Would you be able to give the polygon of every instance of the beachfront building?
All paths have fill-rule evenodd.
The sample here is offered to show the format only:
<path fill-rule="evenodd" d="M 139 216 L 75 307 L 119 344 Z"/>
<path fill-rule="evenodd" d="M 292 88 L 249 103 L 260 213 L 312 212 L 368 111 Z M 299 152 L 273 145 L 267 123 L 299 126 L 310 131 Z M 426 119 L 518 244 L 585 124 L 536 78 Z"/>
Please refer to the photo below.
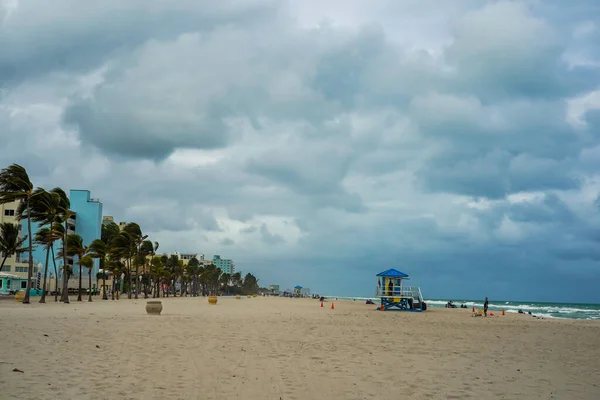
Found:
<path fill-rule="evenodd" d="M 188 265 L 189 261 L 195 258 L 200 262 L 200 265 L 207 265 L 205 258 L 205 255 L 201 253 L 181 253 L 177 251 L 176 251 L 164 254 L 165 256 L 169 257 L 173 256 L 177 256 L 179 260 L 182 260 L 184 265 Z"/>
<path fill-rule="evenodd" d="M 97 199 L 92 198 L 89 190 L 79 190 L 71 189 L 69 195 L 71 216 L 67 221 L 67 233 L 81 236 L 84 245 L 88 247 L 93 240 L 101 238 L 102 214 L 102 203 Z M 51 259 L 48 266 L 48 289 L 52 291 L 55 286 L 54 280 L 59 279 L 59 288 L 62 288 L 62 268 L 63 262 L 61 258 L 56 258 L 58 277 L 54 276 L 54 267 Z M 99 270 L 99 261 L 94 259 L 94 266 L 90 272 L 87 268 L 82 268 L 82 287 L 88 289 L 88 275 L 92 273 L 92 289 L 96 288 L 96 276 Z M 34 262 L 40 267 L 39 276 L 37 280 L 42 276 L 45 263 L 46 253 L 44 247 L 38 245 L 33 251 Z M 76 257 L 67 257 L 67 263 L 73 267 L 73 275 L 69 280 L 69 288 L 78 288 L 79 270 Z M 62 241 L 60 240 L 54 244 L 55 254 L 62 246 Z M 22 226 L 23 233 L 27 234 L 27 221 L 23 221 Z M 40 227 L 38 224 L 32 223 L 32 231 L 36 232 Z M 25 252 L 21 258 L 28 257 Z"/>
<path fill-rule="evenodd" d="M 0 273 L 0 293 L 4 294 L 26 289 L 27 285 L 28 268 L 29 268 L 27 252 L 22 254 L 12 255 L 7 257 Z M 21 223 L 17 220 L 17 209 L 20 202 L 17 201 L 12 202 L 0 205 L 0 222 L 5 223 L 11 223 L 17 226 L 20 231 L 23 232 Z M 35 288 L 39 267 L 34 259 L 34 268 L 31 288 Z M 4 261 L 5 254 L 1 254 L 0 262 Z M 28 245 L 26 240 L 24 246 Z"/>
<path fill-rule="evenodd" d="M 280 289 L 279 285 L 271 285 L 270 284 L 269 289 L 272 295 L 273 294 L 279 294 L 280 290 Z"/>
<path fill-rule="evenodd" d="M 232 275 L 235 273 L 235 265 L 231 259 L 224 259 L 219 255 L 214 255 L 212 262 L 217 268 L 221 269 L 222 273 L 224 273 Z"/>

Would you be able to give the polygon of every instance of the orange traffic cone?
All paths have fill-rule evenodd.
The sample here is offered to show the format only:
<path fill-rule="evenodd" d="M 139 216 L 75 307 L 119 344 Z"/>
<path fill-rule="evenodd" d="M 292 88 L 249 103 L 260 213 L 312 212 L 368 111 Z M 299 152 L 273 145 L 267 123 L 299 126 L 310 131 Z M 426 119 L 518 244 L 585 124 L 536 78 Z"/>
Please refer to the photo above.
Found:
<path fill-rule="evenodd" d="M 502 316 L 505 316 L 505 310 L 502 310 Z"/>
<path fill-rule="evenodd" d="M 323 301 L 321 301 L 321 303 L 320 307 L 323 308 L 324 306 Z"/>
<path fill-rule="evenodd" d="M 472 313 L 475 313 L 475 308 L 473 305 L 472 309 Z"/>
<path fill-rule="evenodd" d="M 385 311 L 385 309 L 384 305 L 381 305 L 380 309 L 381 311 Z"/>
<path fill-rule="evenodd" d="M 332 301 L 331 310 L 334 310 L 334 304 Z"/>

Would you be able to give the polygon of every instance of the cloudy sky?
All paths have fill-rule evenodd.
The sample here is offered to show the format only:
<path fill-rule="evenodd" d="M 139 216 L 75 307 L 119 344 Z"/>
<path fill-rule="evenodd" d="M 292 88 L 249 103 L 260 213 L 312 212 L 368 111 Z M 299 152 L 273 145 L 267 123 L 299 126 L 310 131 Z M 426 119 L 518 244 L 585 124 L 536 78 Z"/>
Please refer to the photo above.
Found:
<path fill-rule="evenodd" d="M 174 2 L 155 0 L 0 0 L 0 164 L 21 163 L 38 186 L 88 189 L 104 203 L 104 214 L 126 221 L 136 221 L 166 251 L 199 252 L 233 258 L 239 270 L 256 273 L 262 284 L 302 285 L 327 294 L 372 295 L 377 282 L 375 274 L 392 266 L 410 274 L 427 297 L 600 302 L 600 1 L 365 0 L 181 0 Z"/>

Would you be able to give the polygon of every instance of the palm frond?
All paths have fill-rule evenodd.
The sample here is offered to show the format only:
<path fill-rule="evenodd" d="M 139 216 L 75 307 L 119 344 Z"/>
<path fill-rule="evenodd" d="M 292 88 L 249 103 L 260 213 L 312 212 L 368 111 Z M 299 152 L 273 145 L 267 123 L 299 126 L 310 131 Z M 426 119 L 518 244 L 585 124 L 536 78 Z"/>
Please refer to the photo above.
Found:
<path fill-rule="evenodd" d="M 0 204 L 5 204 L 13 201 L 30 197 L 33 192 L 33 185 L 30 180 L 25 168 L 17 164 L 13 164 L 1 170 L 0 171 Z"/>

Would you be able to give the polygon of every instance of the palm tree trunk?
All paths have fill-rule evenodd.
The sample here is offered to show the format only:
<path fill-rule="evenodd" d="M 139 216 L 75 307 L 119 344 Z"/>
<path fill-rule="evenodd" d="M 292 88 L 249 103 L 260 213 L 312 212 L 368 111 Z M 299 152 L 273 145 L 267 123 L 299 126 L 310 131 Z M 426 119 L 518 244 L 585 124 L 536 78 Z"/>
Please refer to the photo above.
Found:
<path fill-rule="evenodd" d="M 89 292 L 88 302 L 92 302 L 92 278 L 91 274 L 92 272 L 92 268 L 89 268 L 89 290 L 88 288 Z"/>
<path fill-rule="evenodd" d="M 66 304 L 70 303 L 68 292 L 68 285 L 69 275 L 67 272 L 68 263 L 67 262 L 67 255 L 66 246 L 67 240 L 68 224 L 65 218 L 64 226 L 65 230 L 63 236 L 63 251 L 62 249 L 63 255 L 63 288 L 62 292 L 61 301 Z"/>
<path fill-rule="evenodd" d="M 51 248 L 52 257 L 54 269 L 55 283 L 55 302 L 58 302 L 58 278 L 56 262 L 55 258 L 53 244 L 55 243 L 52 243 Z"/>
<path fill-rule="evenodd" d="M 131 264 L 131 258 L 129 258 L 128 261 L 128 276 L 129 274 L 128 281 L 129 285 L 128 286 L 128 299 L 131 299 L 132 297 L 132 283 Z"/>
<path fill-rule="evenodd" d="M 108 298 L 106 292 L 106 273 L 103 268 L 103 285 L 102 289 L 103 291 L 103 295 L 102 300 L 108 300 Z"/>
<path fill-rule="evenodd" d="M 78 292 L 78 296 L 77 301 L 80 302 L 82 301 L 81 288 L 82 290 L 82 267 L 80 263 L 79 268 L 79 279 Z"/>
<path fill-rule="evenodd" d="M 136 262 L 135 270 L 136 274 L 135 283 L 135 288 L 134 299 L 138 299 L 139 285 L 139 269 L 138 262 Z"/>
<path fill-rule="evenodd" d="M 50 246 L 47 246 L 46 251 L 45 269 L 44 270 L 43 284 L 42 288 L 43 292 L 41 297 L 39 303 L 45 303 L 46 293 L 46 289 L 47 275 L 49 260 L 50 250 Z"/>
<path fill-rule="evenodd" d="M 33 235 L 31 227 L 31 222 L 30 195 L 27 198 L 27 212 L 28 234 L 28 243 L 29 257 L 28 278 L 25 295 L 23 300 L 23 304 L 30 304 L 30 297 L 31 283 L 33 271 L 33 266 L 32 241 Z"/>
<path fill-rule="evenodd" d="M 8 255 L 6 252 L 5 255 L 0 266 L 0 272 L 1 272 L 4 266 L 5 262 L 8 257 Z"/>

